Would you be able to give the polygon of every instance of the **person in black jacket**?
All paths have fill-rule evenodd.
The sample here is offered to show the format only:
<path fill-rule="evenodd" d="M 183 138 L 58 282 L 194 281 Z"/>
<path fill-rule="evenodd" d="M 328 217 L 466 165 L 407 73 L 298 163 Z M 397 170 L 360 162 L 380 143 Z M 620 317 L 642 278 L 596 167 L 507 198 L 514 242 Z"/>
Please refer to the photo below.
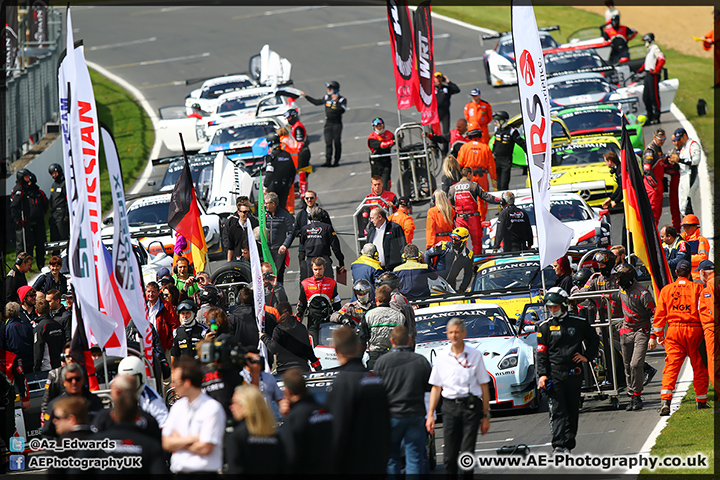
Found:
<path fill-rule="evenodd" d="M 204 338 L 208 328 L 203 324 L 198 323 L 195 318 L 197 308 L 192 300 L 184 300 L 178 305 L 177 310 L 181 325 L 176 329 L 174 334 L 173 345 L 170 351 L 171 358 L 173 362 L 182 355 L 189 355 L 194 358 L 196 355 L 196 345 Z"/>
<path fill-rule="evenodd" d="M 96 432 L 101 433 L 112 431 L 113 427 L 121 423 L 129 423 L 142 434 L 156 441 L 160 444 L 161 440 L 161 429 L 155 417 L 150 413 L 138 408 L 132 417 L 123 416 L 119 418 L 114 410 L 103 409 L 96 414 L 92 421 L 92 425 Z M 110 394 L 115 406 L 124 395 L 130 395 L 137 401 L 138 390 L 137 377 L 129 374 L 119 374 L 114 377 L 110 386 Z"/>
<path fill-rule="evenodd" d="M 280 435 L 285 448 L 288 470 L 294 474 L 309 474 L 318 475 L 335 473 L 333 463 L 328 460 L 328 452 L 317 446 L 325 445 L 332 436 L 333 428 L 333 416 L 308 393 L 304 376 L 298 368 L 292 368 L 283 374 L 284 393 L 290 404 L 290 411 L 286 414 Z"/>
<path fill-rule="evenodd" d="M 58 442 L 65 440 L 77 439 L 81 440 L 90 438 L 93 434 L 89 420 L 89 410 L 87 402 L 81 397 L 73 396 L 61 398 L 53 407 L 52 416 L 57 419 L 55 427 L 57 432 Z M 48 473 L 50 478 L 61 478 L 70 474 L 76 474 L 82 471 L 78 468 L 49 468 Z M 76 456 L 77 453 L 69 449 L 61 452 L 51 452 L 50 455 L 61 458 L 65 457 Z"/>
<path fill-rule="evenodd" d="M 251 288 L 243 287 L 238 291 L 238 305 L 228 317 L 230 327 L 229 332 L 242 347 L 257 347 L 259 339 L 259 332 L 256 321 L 253 294 Z M 271 337 L 277 324 L 277 320 L 266 314 L 265 319 L 265 330 Z"/>
<path fill-rule="evenodd" d="M 603 156 L 605 162 L 614 178 L 617 186 L 610 196 L 603 202 L 602 207 L 604 209 L 617 209 L 622 211 L 623 191 L 621 177 L 621 162 L 616 153 L 612 151 L 608 151 Z M 627 244 L 626 223 L 624 214 L 621 214 L 622 221 L 621 240 L 622 245 L 627 248 Z"/>
<path fill-rule="evenodd" d="M 381 265 L 387 270 L 391 270 L 403 263 L 402 254 L 407 241 L 402 227 L 393 222 L 387 220 L 387 214 L 382 208 L 376 207 L 371 210 L 370 215 L 370 222 L 366 225 L 367 242 L 375 245 L 378 252 Z M 382 231 L 382 236 L 376 234 Z"/>
<path fill-rule="evenodd" d="M 61 362 L 61 355 L 63 352 L 63 347 L 66 342 L 64 332 L 61 325 L 49 316 L 50 308 L 48 300 L 38 300 L 36 306 L 38 314 L 37 324 L 34 329 L 34 372 L 47 371 L 59 367 Z"/>
<path fill-rule="evenodd" d="M 50 215 L 49 219 L 50 237 L 50 241 L 69 240 L 69 212 L 66 191 L 66 183 L 62 167 L 58 163 L 54 163 L 49 166 L 48 172 L 54 181 L 50 188 L 49 207 Z"/>
<path fill-rule="evenodd" d="M 322 222 L 324 210 L 316 206 L 311 210 L 311 222 L 300 228 L 299 242 L 302 246 L 306 257 L 307 270 L 311 270 L 311 263 L 314 258 L 319 257 L 323 257 L 326 262 L 326 273 L 328 277 L 333 278 L 332 260 L 330 255 L 332 250 L 339 263 L 338 268 L 339 273 L 344 272 L 344 256 L 341 249 L 338 237 L 331 224 Z"/>
<path fill-rule="evenodd" d="M 434 77 L 434 85 L 437 104 L 438 117 L 441 125 L 442 134 L 448 134 L 450 130 L 450 113 L 451 95 L 460 93 L 460 88 L 453 82 L 440 72 L 435 72 Z M 447 147 L 444 147 L 443 155 L 447 154 Z"/>
<path fill-rule="evenodd" d="M 290 190 L 293 186 L 296 170 L 292 157 L 289 153 L 281 148 L 280 138 L 277 133 L 273 132 L 266 136 L 268 148 L 268 154 L 265 158 L 265 171 L 264 186 L 270 192 L 276 193 L 278 197 L 280 206 L 286 207 Z"/>
<path fill-rule="evenodd" d="M 85 388 L 86 383 L 86 376 L 82 367 L 78 363 L 65 365 L 62 371 L 61 377 L 63 382 L 64 392 L 49 403 L 45 413 L 42 418 L 43 423 L 42 428 L 42 435 L 48 437 L 55 437 L 58 435 L 55 424 L 56 412 L 55 406 L 61 400 L 69 397 L 74 398 L 82 398 L 87 402 L 90 423 L 97 412 L 101 411 L 104 407 L 101 399 Z"/>
<path fill-rule="evenodd" d="M 515 206 L 515 198 L 513 192 L 507 191 L 503 193 L 501 202 L 504 207 L 498 216 L 496 227 L 496 234 L 493 249 L 498 250 L 501 244 L 504 252 L 512 252 L 528 250 L 533 246 L 533 235 L 528 214 L 522 209 Z"/>
<path fill-rule="evenodd" d="M 223 246 L 227 251 L 227 261 L 240 260 L 242 250 L 248 248 L 248 236 L 245 227 L 245 222 L 249 217 L 252 229 L 259 225 L 258 219 L 251 213 L 250 203 L 247 197 L 239 197 L 236 203 L 237 208 L 237 212 L 229 215 L 225 222 L 222 232 L 223 240 Z"/>
<path fill-rule="evenodd" d="M 63 262 L 61 256 L 52 256 L 49 262 L 49 267 L 50 271 L 39 276 L 34 283 L 33 287 L 36 291 L 45 293 L 46 294 L 53 289 L 57 290 L 62 294 L 67 293 L 68 289 L 67 278 L 62 274 L 60 272 Z"/>
<path fill-rule="evenodd" d="M 9 350 L 7 346 L 7 342 L 6 327 L 4 322 L 0 319 L 0 351 L 4 352 L 5 358 L 3 362 L 0 362 L 0 404 L 3 408 L 0 408 L 0 441 L 7 445 L 11 436 L 13 436 L 15 428 L 14 413 L 14 408 L 6 408 L 14 405 L 16 394 L 16 388 L 20 392 L 22 409 L 27 411 L 30 407 L 29 391 L 26 378 L 24 374 L 22 366 L 17 355 Z M 15 304 L 13 308 L 20 308 Z"/>
<path fill-rule="evenodd" d="M 15 302 L 9 302 L 5 307 L 5 318 L 8 319 L 5 325 L 5 347 L 7 351 L 17 356 L 20 364 L 25 374 L 32 373 L 34 367 L 33 348 L 33 327 L 29 320 L 21 314 L 21 306 Z"/>
<path fill-rule="evenodd" d="M 28 170 L 23 168 L 18 171 L 16 184 L 11 194 L 10 209 L 12 219 L 15 224 L 16 242 L 16 252 L 22 252 L 35 253 L 35 261 L 40 271 L 45 263 L 45 250 L 46 234 L 44 216 L 48 208 L 48 202 L 44 192 L 37 185 L 36 176 Z"/>
<path fill-rule="evenodd" d="M 326 144 L 326 161 L 324 167 L 338 166 L 342 151 L 341 138 L 343 126 L 342 121 L 342 116 L 345 112 L 347 108 L 347 101 L 345 97 L 339 94 L 340 84 L 336 81 L 330 81 L 326 83 L 327 93 L 322 99 L 314 99 L 303 92 L 299 93 L 314 105 L 318 106 L 324 104 L 325 106 L 326 123 L 324 129 L 324 136 Z M 333 159 L 334 152 L 334 163 L 331 163 Z"/>
<path fill-rule="evenodd" d="M 312 190 L 307 190 L 304 195 L 304 200 L 307 207 L 298 211 L 295 217 L 295 225 L 290 245 L 300 234 L 301 228 L 310 223 L 311 220 L 310 215 L 311 210 L 316 206 L 319 198 L 316 192 Z M 310 275 L 305 253 L 304 246 L 300 242 L 298 250 L 298 260 L 300 268 L 300 279 L 306 278 Z M 327 211 L 321 208 L 322 214 L 321 222 L 328 224 L 332 226 L 332 222 Z"/>
<path fill-rule="evenodd" d="M 390 416 L 387 395 L 381 378 L 368 371 L 363 365 L 360 356 L 360 343 L 354 331 L 345 325 L 333 330 L 333 341 L 340 366 L 339 373 L 327 398 L 326 404 L 334 418 L 332 442 L 336 452 L 333 458 L 337 474 L 369 474 L 382 475 L 386 474 L 390 445 Z"/>
<path fill-rule="evenodd" d="M 31 270 L 33 258 L 32 255 L 22 252 L 17 255 L 15 263 L 5 278 L 5 289 L 4 293 L 5 303 L 10 302 L 20 302 L 18 292 L 19 288 L 27 285 L 27 282 L 25 274 Z"/>
<path fill-rule="evenodd" d="M 280 317 L 277 327 L 273 331 L 271 336 L 265 333 L 260 334 L 260 338 L 265 344 L 271 355 L 276 355 L 277 373 L 281 374 L 293 367 L 305 372 L 311 371 L 309 365 L 318 372 L 321 368 L 320 361 L 315 354 L 309 340 L 307 328 L 293 315 L 291 304 L 284 302 L 278 305 Z"/>
<path fill-rule="evenodd" d="M 265 196 L 267 237 L 268 244 L 277 272 L 278 281 L 284 283 L 285 259 L 286 253 L 292 242 L 293 237 L 295 218 L 285 209 L 285 205 L 281 203 L 277 194 L 273 192 L 269 192 Z"/>
<path fill-rule="evenodd" d="M 571 292 L 573 287 L 573 273 L 568 256 L 563 256 L 551 264 L 557 276 L 554 286 L 562 288 L 566 292 Z"/>
<path fill-rule="evenodd" d="M 526 144 L 524 140 L 517 129 L 508 125 L 509 116 L 507 112 L 503 111 L 496 111 L 493 116 L 495 122 L 496 128 L 492 150 L 495 160 L 497 176 L 497 190 L 508 190 L 512 164 L 513 151 L 516 144 L 526 151 Z"/>

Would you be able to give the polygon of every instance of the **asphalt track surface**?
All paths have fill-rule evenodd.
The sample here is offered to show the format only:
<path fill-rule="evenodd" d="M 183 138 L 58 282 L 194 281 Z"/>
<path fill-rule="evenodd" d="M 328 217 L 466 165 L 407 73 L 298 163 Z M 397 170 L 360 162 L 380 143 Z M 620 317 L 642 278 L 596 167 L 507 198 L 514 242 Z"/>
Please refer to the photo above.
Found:
<path fill-rule="evenodd" d="M 398 124 L 385 6 L 362 6 L 334 7 L 312 6 L 274 7 L 193 7 L 189 6 L 91 7 L 72 7 L 75 40 L 84 39 L 87 59 L 116 74 L 140 90 L 153 109 L 182 104 L 186 95 L 199 85 L 185 86 L 185 79 L 247 71 L 247 60 L 266 44 L 293 63 L 292 76 L 296 87 L 315 97 L 324 95 L 326 81 L 336 79 L 348 101 L 348 110 L 344 117 L 343 153 L 339 168 L 317 168 L 308 182 L 318 192 L 321 205 L 330 212 L 336 231 L 352 234 L 352 212 L 370 189 L 367 137 L 371 130 L 370 121 L 377 116 L 384 118 L 387 128 L 394 130 Z M 452 98 L 451 119 L 461 118 L 464 104 L 470 100 L 469 90 L 478 86 L 495 111 L 506 110 L 511 116 L 519 112 L 516 87 L 492 88 L 485 83 L 481 58 L 486 47 L 479 46 L 479 32 L 436 18 L 434 22 L 436 68 L 461 87 L 461 93 Z M 661 376 L 660 371 L 644 393 L 645 409 L 639 412 L 624 412 L 625 396 L 620 395 L 622 410 L 614 410 L 608 401 L 587 401 L 582 411 L 575 453 L 591 452 L 602 455 L 637 454 L 656 423 Z M 551 451 L 547 404 L 544 400 L 538 412 L 494 415 L 489 434 L 477 438 L 476 452 L 490 455 L 502 445 L 527 444 L 535 453 Z M 313 166 L 324 164 L 323 110 L 300 98 L 301 117 L 310 135 Z M 295 244 L 291 250 L 292 263 L 284 281 L 291 300 L 297 297 L 298 271 Z M 423 249 L 426 205 L 417 206 L 412 213 L 416 223 L 415 243 Z M 525 181 L 519 168 L 512 171 L 511 188 L 524 188 Z M 648 354 L 648 361 L 661 371 L 664 356 L 662 350 Z M 535 469 L 520 471 L 477 469 L 476 473 L 553 473 Z M 665 113 L 663 125 L 669 136 L 680 124 Z M 618 244 L 622 217 L 613 214 L 613 241 Z M 439 471 L 442 471 L 442 428 L 437 435 Z M 418 112 L 402 111 L 402 121 L 420 121 Z M 356 258 L 355 252 L 345 246 L 346 266 Z M 160 180 L 165 172 L 158 167 L 151 178 Z M 393 185 L 397 185 L 397 165 L 393 166 Z M 352 246 L 352 236 L 341 236 Z M 650 129 L 646 127 L 645 138 L 650 141 Z M 340 291 L 346 299 L 350 290 Z M 669 213 L 661 221 L 669 223 Z M 211 268 L 217 268 L 221 262 L 214 262 Z"/>

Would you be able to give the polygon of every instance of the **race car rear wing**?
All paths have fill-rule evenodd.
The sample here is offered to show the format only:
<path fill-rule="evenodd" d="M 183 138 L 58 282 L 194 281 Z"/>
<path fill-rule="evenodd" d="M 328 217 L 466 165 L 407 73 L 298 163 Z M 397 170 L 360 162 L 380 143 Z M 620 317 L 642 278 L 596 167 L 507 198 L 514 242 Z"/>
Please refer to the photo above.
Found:
<path fill-rule="evenodd" d="M 614 71 L 615 67 L 611 65 L 606 65 L 604 66 L 587 68 L 548 73 L 548 78 L 551 78 L 559 76 L 580 73 L 598 73 L 610 71 Z"/>
<path fill-rule="evenodd" d="M 498 39 L 503 36 L 508 35 L 512 33 L 510 30 L 505 32 L 501 32 L 489 34 L 484 34 L 480 36 L 480 41 L 481 45 L 484 45 L 484 40 Z M 538 28 L 539 31 L 543 31 L 547 32 L 554 31 L 560 31 L 560 25 L 556 25 L 552 26 Z"/>
<path fill-rule="evenodd" d="M 176 155 L 174 156 L 164 157 L 151 160 L 153 166 L 170 164 L 176 161 L 186 158 L 182 155 Z M 213 159 L 217 155 L 216 151 L 211 153 L 201 153 L 191 154 L 187 155 L 188 161 L 196 160 L 201 159 Z"/>
<path fill-rule="evenodd" d="M 640 99 L 637 97 L 627 97 L 629 98 L 624 98 L 612 100 L 591 102 L 573 104 L 571 105 L 565 105 L 551 106 L 551 112 L 569 108 L 580 108 L 592 106 L 607 105 L 617 105 L 621 109 L 622 105 L 626 105 L 639 104 Z"/>

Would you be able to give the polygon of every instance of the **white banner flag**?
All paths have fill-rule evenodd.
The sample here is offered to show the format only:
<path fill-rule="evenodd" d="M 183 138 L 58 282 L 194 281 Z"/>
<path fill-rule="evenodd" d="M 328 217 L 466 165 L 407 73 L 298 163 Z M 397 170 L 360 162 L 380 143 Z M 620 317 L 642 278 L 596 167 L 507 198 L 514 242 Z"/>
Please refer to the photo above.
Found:
<path fill-rule="evenodd" d="M 259 332 L 265 332 L 265 301 L 264 284 L 261 267 L 261 263 L 257 247 L 257 242 L 249 218 L 246 218 L 246 222 L 245 227 L 247 232 L 251 267 L 252 281 L 252 285 L 254 296 L 255 317 Z M 268 358 L 268 353 L 264 342 L 260 339 L 258 348 L 265 359 L 265 371 L 270 371 L 270 362 Z"/>
<path fill-rule="evenodd" d="M 527 148 L 527 160 L 536 221 L 540 264 L 541 270 L 566 254 L 573 237 L 573 231 L 550 213 L 551 143 L 551 121 L 546 69 L 533 8 L 529 0 L 514 0 L 512 6 L 512 32 L 520 101 Z"/>

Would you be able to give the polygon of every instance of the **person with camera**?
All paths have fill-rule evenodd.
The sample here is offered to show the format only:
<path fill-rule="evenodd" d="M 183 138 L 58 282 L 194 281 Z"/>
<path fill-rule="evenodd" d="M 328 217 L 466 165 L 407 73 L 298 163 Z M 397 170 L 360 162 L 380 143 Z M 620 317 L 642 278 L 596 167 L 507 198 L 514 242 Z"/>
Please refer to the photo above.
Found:
<path fill-rule="evenodd" d="M 311 367 L 316 371 L 321 370 L 321 365 L 310 343 L 307 329 L 293 314 L 291 305 L 287 302 L 283 302 L 278 305 L 280 316 L 278 324 L 271 335 L 259 331 L 259 337 L 265 344 L 270 354 L 275 356 L 277 364 L 277 374 L 281 374 L 290 369 L 297 368 L 304 372 L 309 372 Z"/>
<path fill-rule="evenodd" d="M 243 385 L 253 385 L 259 388 L 267 404 L 271 409 L 277 418 L 279 416 L 279 411 L 286 407 L 287 401 L 279 388 L 275 379 L 272 374 L 264 370 L 266 360 L 260 353 L 259 349 L 255 347 L 245 348 L 245 364 L 240 373 Z"/>
<path fill-rule="evenodd" d="M 276 308 L 280 303 L 289 301 L 284 286 L 278 281 L 276 276 L 273 273 L 271 264 L 267 262 L 263 262 L 261 265 L 261 269 L 263 276 L 265 296 L 265 304 Z M 301 262 L 304 263 L 304 258 Z"/>
<path fill-rule="evenodd" d="M 196 344 L 204 338 L 208 328 L 203 324 L 198 323 L 196 319 L 196 314 L 197 308 L 195 304 L 192 300 L 184 300 L 178 305 L 177 310 L 181 325 L 176 329 L 172 347 L 170 352 L 173 363 L 182 355 L 189 355 L 194 358 L 196 355 Z"/>

